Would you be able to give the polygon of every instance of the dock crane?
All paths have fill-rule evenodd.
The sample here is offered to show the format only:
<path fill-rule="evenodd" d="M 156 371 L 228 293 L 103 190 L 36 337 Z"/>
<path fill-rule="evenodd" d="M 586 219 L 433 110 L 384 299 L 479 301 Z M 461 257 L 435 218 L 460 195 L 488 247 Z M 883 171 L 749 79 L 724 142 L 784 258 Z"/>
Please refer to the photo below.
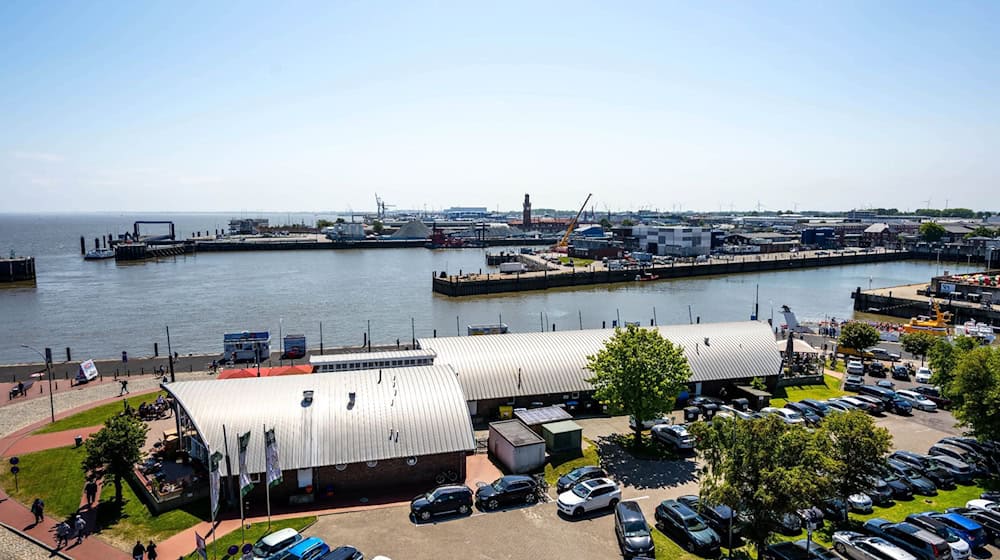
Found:
<path fill-rule="evenodd" d="M 578 221 L 586 206 L 592 196 L 592 192 L 588 195 L 575 216 L 568 225 L 566 233 L 556 245 L 552 249 L 557 252 L 566 252 L 569 238 L 577 225 Z"/>

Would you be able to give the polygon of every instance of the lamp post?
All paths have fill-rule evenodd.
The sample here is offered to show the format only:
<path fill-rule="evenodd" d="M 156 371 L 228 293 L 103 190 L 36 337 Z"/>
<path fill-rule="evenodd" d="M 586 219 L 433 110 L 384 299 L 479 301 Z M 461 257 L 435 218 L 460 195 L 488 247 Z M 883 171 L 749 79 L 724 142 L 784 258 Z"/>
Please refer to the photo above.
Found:
<path fill-rule="evenodd" d="M 54 402 L 52 390 L 52 377 L 50 365 L 51 363 L 51 350 L 47 348 L 44 354 L 40 351 L 30 346 L 22 344 L 21 347 L 34 351 L 42 358 L 45 363 L 49 386 L 50 408 L 51 421 L 55 423 L 54 414 Z"/>

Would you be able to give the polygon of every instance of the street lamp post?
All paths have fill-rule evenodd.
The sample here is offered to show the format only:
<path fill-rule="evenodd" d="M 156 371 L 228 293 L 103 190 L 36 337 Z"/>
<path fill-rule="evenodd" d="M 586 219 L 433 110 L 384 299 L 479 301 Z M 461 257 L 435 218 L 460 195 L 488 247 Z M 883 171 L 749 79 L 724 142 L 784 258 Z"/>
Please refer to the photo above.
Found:
<path fill-rule="evenodd" d="M 51 351 L 48 347 L 44 354 L 40 351 L 30 346 L 21 344 L 21 347 L 34 351 L 42 358 L 45 363 L 48 380 L 49 390 L 50 409 L 51 421 L 55 423 L 54 414 L 54 402 L 52 390 L 52 377 L 50 365 L 51 363 Z"/>

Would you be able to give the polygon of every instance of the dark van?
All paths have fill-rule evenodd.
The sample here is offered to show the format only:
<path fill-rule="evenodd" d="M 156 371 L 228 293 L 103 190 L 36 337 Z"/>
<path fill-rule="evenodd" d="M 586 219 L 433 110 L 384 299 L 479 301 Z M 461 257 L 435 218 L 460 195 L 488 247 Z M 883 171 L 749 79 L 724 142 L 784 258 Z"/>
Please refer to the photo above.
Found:
<path fill-rule="evenodd" d="M 889 389 L 871 385 L 862 385 L 858 390 L 858 394 L 871 396 L 877 398 L 882 401 L 885 409 L 891 409 L 896 396 L 895 392 Z"/>

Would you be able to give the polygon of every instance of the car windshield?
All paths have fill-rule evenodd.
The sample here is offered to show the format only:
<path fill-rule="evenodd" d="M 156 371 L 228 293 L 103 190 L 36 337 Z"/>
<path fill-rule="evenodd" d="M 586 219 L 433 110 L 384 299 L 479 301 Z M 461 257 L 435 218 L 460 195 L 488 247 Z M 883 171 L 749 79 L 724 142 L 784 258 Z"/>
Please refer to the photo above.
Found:
<path fill-rule="evenodd" d="M 626 537 L 644 537 L 649 536 L 649 531 L 646 524 L 641 521 L 636 520 L 634 521 L 625 522 L 623 529 L 624 535 Z"/>
<path fill-rule="evenodd" d="M 504 478 L 500 478 L 491 485 L 494 490 L 499 491 L 504 491 L 507 487 L 507 483 Z"/>
<path fill-rule="evenodd" d="M 276 552 L 280 550 L 279 544 L 271 545 L 266 544 L 262 541 L 258 541 L 253 548 L 253 555 L 257 557 L 267 557 Z"/>
<path fill-rule="evenodd" d="M 887 482 L 896 481 L 898 480 L 898 478 L 895 474 L 889 473 L 884 476 L 884 480 Z"/>
<path fill-rule="evenodd" d="M 590 493 L 589 489 L 585 485 L 581 484 L 574 487 L 573 486 L 572 493 L 581 498 L 587 498 Z"/>
<path fill-rule="evenodd" d="M 707 530 L 706 526 L 699 517 L 693 517 L 685 520 L 685 523 L 689 531 L 694 532 Z"/>
<path fill-rule="evenodd" d="M 571 482 L 575 481 L 579 479 L 584 475 L 586 471 L 582 470 L 576 470 L 572 471 L 566 475 L 567 480 Z"/>

